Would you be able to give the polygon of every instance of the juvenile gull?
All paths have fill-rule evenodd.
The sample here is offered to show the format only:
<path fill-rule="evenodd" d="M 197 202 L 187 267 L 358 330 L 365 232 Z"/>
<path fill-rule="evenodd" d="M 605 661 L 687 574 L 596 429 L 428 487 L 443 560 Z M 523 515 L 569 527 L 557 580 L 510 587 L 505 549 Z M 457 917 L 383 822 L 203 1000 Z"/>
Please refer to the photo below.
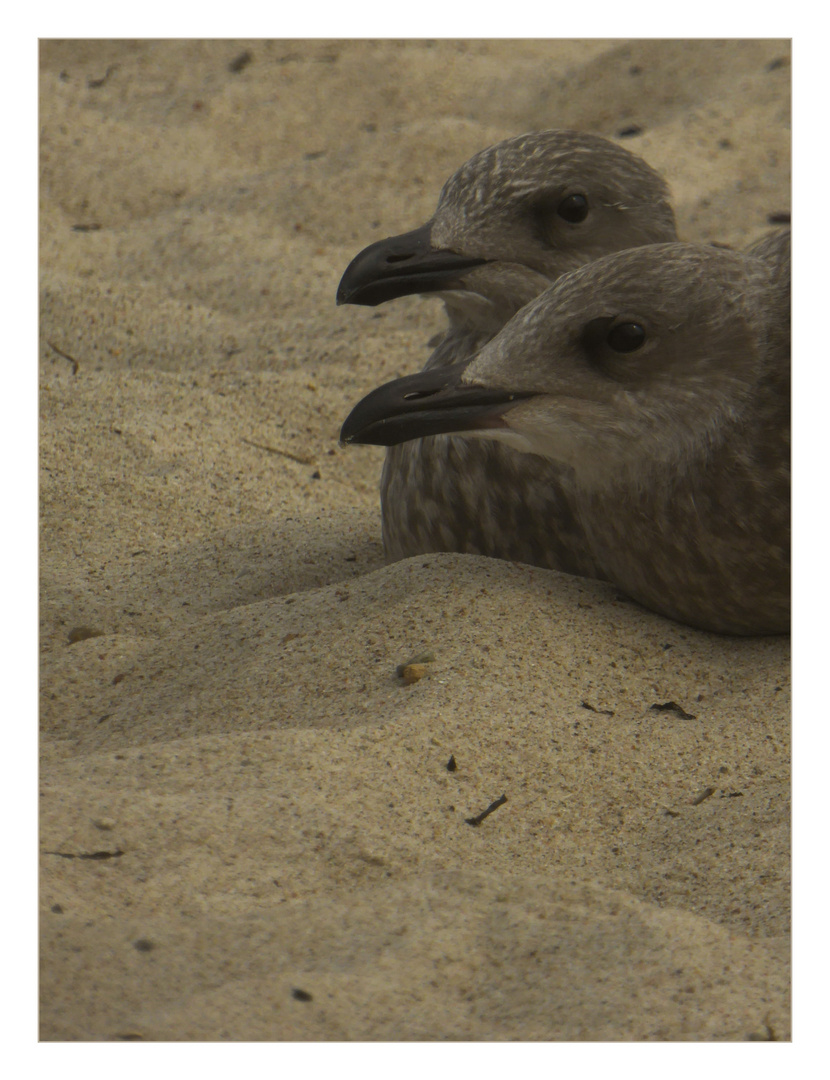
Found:
<path fill-rule="evenodd" d="M 515 137 L 476 154 L 447 181 L 431 221 L 412 232 L 377 242 L 360 253 L 345 271 L 337 293 L 337 303 L 373 305 L 407 294 L 434 292 L 445 301 L 449 323 L 445 336 L 427 362 L 425 371 L 450 366 L 470 357 L 500 331 L 518 311 L 564 273 L 616 250 L 677 239 L 666 183 L 641 159 L 601 137 L 569 131 L 548 131 Z M 390 560 L 436 550 L 462 551 L 527 562 L 597 577 L 599 571 L 582 542 L 554 462 L 519 455 L 506 446 L 438 435 L 389 450 L 381 479 L 384 548 Z"/>
<path fill-rule="evenodd" d="M 359 402 L 343 426 L 341 441 L 389 445 L 442 432 L 503 441 L 533 459 L 535 454 L 556 463 L 575 527 L 598 573 L 652 610 L 701 629 L 738 634 L 782 633 L 789 628 L 790 433 L 789 316 L 789 235 L 784 233 L 745 253 L 701 245 L 664 244 L 618 252 L 565 275 L 529 305 L 471 359 L 390 382 Z M 540 532 L 559 525 L 541 520 Z"/>

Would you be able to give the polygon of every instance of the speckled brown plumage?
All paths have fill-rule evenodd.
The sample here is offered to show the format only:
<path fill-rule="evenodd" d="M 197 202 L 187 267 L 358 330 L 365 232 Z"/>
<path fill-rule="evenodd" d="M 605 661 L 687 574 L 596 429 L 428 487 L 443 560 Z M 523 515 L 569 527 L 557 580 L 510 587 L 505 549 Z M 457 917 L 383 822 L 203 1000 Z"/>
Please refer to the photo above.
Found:
<path fill-rule="evenodd" d="M 449 327 L 424 370 L 452 365 L 471 356 L 503 328 L 516 312 L 561 275 L 601 256 L 625 248 L 676 239 L 675 224 L 665 182 L 642 159 L 598 136 L 570 131 L 550 131 L 523 135 L 493 146 L 474 156 L 446 182 L 433 218 L 421 230 L 372 245 L 349 265 L 338 292 L 338 302 L 374 304 L 409 292 L 438 291 L 447 308 Z M 532 563 L 587 576 L 602 576 L 585 545 L 568 503 L 567 481 L 553 462 L 521 455 L 503 446 L 438 435 L 389 449 L 381 478 L 383 537 L 387 557 L 392 560 L 431 551 L 460 551 Z M 574 209 L 574 198 L 584 197 L 588 211 L 583 221 L 569 221 Z"/>
<path fill-rule="evenodd" d="M 789 546 L 790 519 L 789 234 L 780 232 L 743 253 L 703 245 L 665 244 L 618 252 L 568 273 L 521 311 L 471 359 L 387 384 L 358 405 L 344 427 L 344 440 L 388 444 L 419 436 L 428 417 L 429 429 L 501 440 L 521 450 L 532 480 L 492 471 L 482 499 L 491 501 L 494 490 L 518 483 L 522 492 L 533 489 L 537 457 L 552 461 L 568 507 L 567 530 L 579 543 L 594 571 L 652 610 L 702 629 L 743 634 L 784 632 L 790 627 Z M 558 559 L 560 509 L 553 508 L 554 519 L 535 518 L 536 507 L 524 504 L 535 535 L 553 535 L 549 565 Z M 471 504 L 476 496 L 463 460 L 451 480 Z M 497 525 L 499 536 L 521 524 Z"/>

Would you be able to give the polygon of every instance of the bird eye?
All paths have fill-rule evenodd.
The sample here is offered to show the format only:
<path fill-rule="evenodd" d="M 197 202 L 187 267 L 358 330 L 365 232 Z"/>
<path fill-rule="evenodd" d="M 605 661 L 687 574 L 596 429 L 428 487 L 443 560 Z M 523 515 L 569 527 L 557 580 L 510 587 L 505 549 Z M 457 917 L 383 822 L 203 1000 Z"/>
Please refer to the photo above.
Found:
<path fill-rule="evenodd" d="M 573 194 L 568 196 L 559 203 L 556 211 L 559 217 L 568 222 L 576 224 L 585 220 L 588 215 L 589 209 L 587 198 L 581 194 Z"/>
<path fill-rule="evenodd" d="M 613 326 L 606 336 L 606 342 L 610 348 L 619 353 L 630 353 L 642 347 L 646 339 L 645 329 L 639 324 L 631 322 L 623 322 Z"/>

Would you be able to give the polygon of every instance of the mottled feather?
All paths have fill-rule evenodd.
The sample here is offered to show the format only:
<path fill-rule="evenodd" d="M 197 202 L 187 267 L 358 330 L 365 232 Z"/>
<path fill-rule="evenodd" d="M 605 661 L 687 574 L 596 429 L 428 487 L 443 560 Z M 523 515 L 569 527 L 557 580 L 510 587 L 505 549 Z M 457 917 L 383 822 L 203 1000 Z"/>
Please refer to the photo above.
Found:
<path fill-rule="evenodd" d="M 675 221 L 665 181 L 641 158 L 599 136 L 571 131 L 546 131 L 515 137 L 476 154 L 446 182 L 430 225 L 431 245 L 489 261 L 468 271 L 442 295 L 450 325 L 425 367 L 450 366 L 476 353 L 526 304 L 564 273 L 616 250 L 676 239 Z M 527 458 L 499 444 L 474 444 L 449 436 L 434 436 L 389 449 L 381 476 L 383 540 L 390 561 L 430 551 L 459 551 L 530 563 L 594 578 L 602 573 L 590 554 L 569 505 L 567 479 L 551 461 Z M 571 195 L 584 195 L 589 211 L 584 221 L 568 222 L 556 210 Z"/>
<path fill-rule="evenodd" d="M 562 277 L 515 316 L 502 331 L 466 362 L 388 383 L 358 405 L 344 427 L 349 441 L 392 442 L 420 435 L 427 417 L 431 429 L 462 435 L 478 446 L 481 439 L 504 441 L 534 468 L 539 459 L 551 461 L 568 509 L 567 525 L 594 571 L 654 611 L 702 629 L 741 634 L 777 633 L 788 630 L 790 614 L 790 386 L 788 237 L 786 233 L 754 246 L 752 254 L 704 245 L 673 243 L 626 250 L 595 261 Z M 561 504 L 542 507 L 532 524 L 534 535 L 559 537 Z M 533 491 L 534 481 L 519 477 L 520 492 Z"/>

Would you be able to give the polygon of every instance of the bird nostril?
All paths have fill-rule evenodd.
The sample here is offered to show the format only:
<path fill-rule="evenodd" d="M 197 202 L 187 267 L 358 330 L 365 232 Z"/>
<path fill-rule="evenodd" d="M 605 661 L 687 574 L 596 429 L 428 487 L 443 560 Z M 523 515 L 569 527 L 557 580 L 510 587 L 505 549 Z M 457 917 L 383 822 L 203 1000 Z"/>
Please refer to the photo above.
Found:
<path fill-rule="evenodd" d="M 403 396 L 404 400 L 415 400 L 431 396 L 438 391 L 430 390 L 424 390 L 422 391 L 411 391 Z"/>
<path fill-rule="evenodd" d="M 411 253 L 406 254 L 389 254 L 386 259 L 387 263 L 395 263 L 408 260 L 413 257 Z"/>

